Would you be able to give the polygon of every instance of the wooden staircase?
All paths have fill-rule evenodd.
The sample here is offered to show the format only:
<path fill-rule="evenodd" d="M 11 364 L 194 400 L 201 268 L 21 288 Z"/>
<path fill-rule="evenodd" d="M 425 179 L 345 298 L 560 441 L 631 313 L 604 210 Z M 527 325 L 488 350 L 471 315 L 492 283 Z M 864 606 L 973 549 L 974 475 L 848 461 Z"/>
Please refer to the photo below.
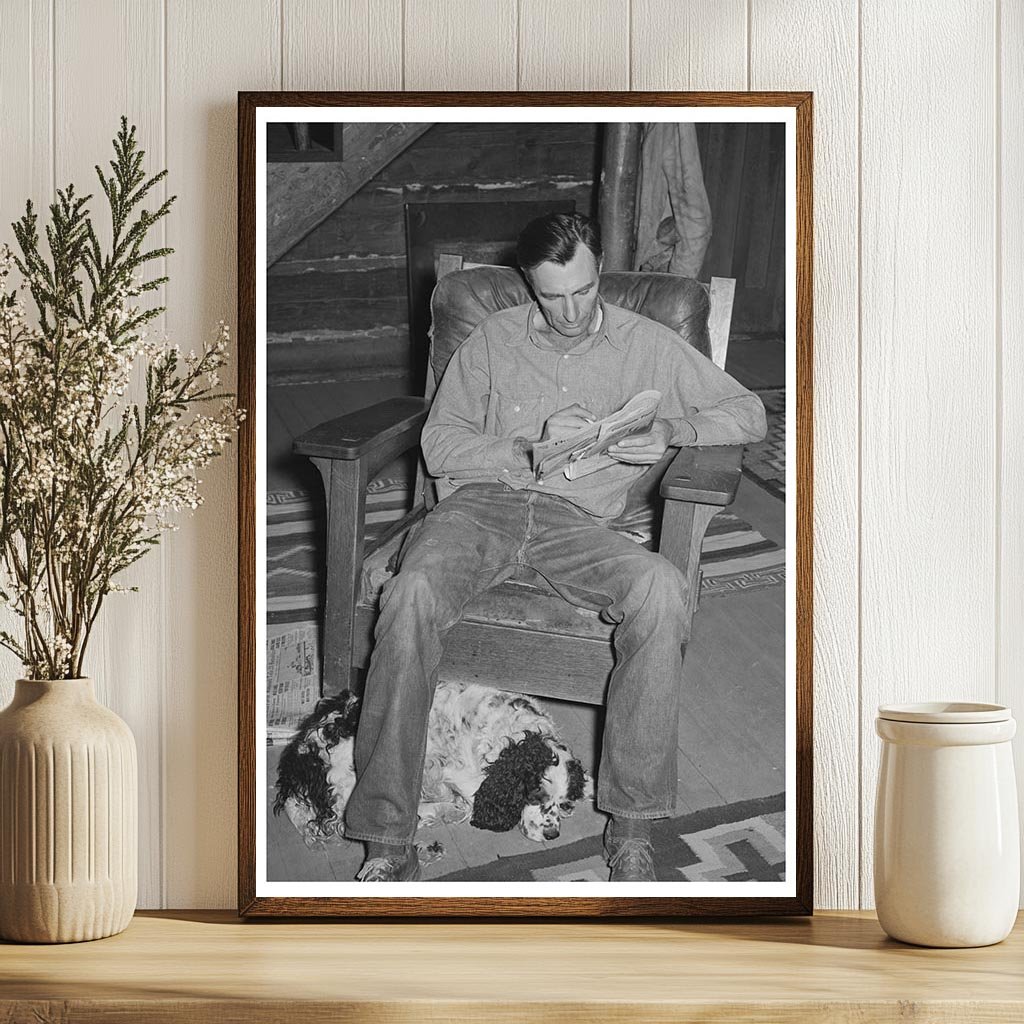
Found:
<path fill-rule="evenodd" d="M 345 123 L 342 138 L 342 154 L 352 154 L 339 162 L 268 163 L 267 192 L 267 266 L 271 266 L 344 203 L 375 175 L 432 126 L 430 122 L 404 123 Z"/>
<path fill-rule="evenodd" d="M 598 157 L 598 132 L 594 124 L 348 123 L 343 126 L 341 162 L 271 163 L 268 168 L 267 369 L 272 386 L 294 386 L 389 382 L 397 395 L 415 379 L 418 355 L 410 344 L 410 310 L 407 218 L 410 207 L 441 214 L 442 208 L 481 211 L 486 204 L 562 200 L 580 210 L 591 210 Z M 465 241 L 459 220 L 450 238 Z"/>

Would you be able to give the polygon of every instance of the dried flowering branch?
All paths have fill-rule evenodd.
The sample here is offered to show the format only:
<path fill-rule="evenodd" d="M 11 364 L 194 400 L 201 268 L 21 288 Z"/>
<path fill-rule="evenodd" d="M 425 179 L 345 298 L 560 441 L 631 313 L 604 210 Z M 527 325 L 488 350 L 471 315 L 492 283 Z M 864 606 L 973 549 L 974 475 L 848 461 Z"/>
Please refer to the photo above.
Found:
<path fill-rule="evenodd" d="M 109 177 L 95 168 L 110 210 L 112 237 L 109 247 L 101 246 L 86 206 L 92 196 L 77 197 L 72 186 L 58 193 L 45 229 L 47 255 L 43 253 L 32 203 L 13 227 L 21 256 L 0 246 L 0 562 L 5 570 L 0 596 L 23 621 L 20 638 L 0 630 L 0 644 L 20 657 L 32 679 L 80 677 L 88 641 L 106 594 L 123 589 L 113 579 L 156 544 L 162 531 L 176 528 L 170 515 L 200 505 L 198 471 L 224 450 L 242 417 L 231 394 L 219 391 L 218 371 L 227 362 L 228 330 L 222 322 L 215 341 L 185 356 L 168 343 L 147 340 L 146 326 L 164 307 L 140 308 L 138 296 L 158 288 L 167 278 L 143 281 L 144 264 L 172 253 L 169 248 L 144 249 L 147 232 L 168 213 L 175 196 L 150 211 L 138 206 L 167 171 L 147 178 L 133 128 L 122 117 Z M 145 402 L 134 402 L 125 397 L 137 366 L 145 369 Z M 35 323 L 30 323 L 23 295 L 27 288 L 35 304 Z M 24 280 L 17 288 L 9 279 L 16 268 Z"/>

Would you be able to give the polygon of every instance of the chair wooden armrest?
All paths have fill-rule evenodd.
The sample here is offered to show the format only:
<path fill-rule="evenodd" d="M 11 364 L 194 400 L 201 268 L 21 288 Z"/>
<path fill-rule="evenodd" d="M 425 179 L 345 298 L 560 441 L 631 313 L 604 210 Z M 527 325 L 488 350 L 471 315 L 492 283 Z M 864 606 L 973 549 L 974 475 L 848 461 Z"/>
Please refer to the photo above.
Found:
<path fill-rule="evenodd" d="M 660 493 L 665 498 L 660 538 L 659 551 L 681 571 L 687 582 L 687 638 L 698 602 L 700 590 L 700 555 L 706 531 L 715 514 L 734 500 L 740 481 L 743 449 L 741 445 L 681 448 L 662 477 Z"/>
<path fill-rule="evenodd" d="M 321 424 L 293 441 L 293 452 L 309 457 L 323 478 L 327 513 L 326 545 L 328 550 L 324 621 L 324 679 L 331 682 L 324 691 L 332 693 L 349 687 L 352 663 L 354 614 L 364 556 L 365 508 L 367 485 L 374 474 L 397 456 L 417 446 L 430 404 L 429 400 L 416 397 L 397 397 Z M 414 500 L 414 509 L 382 535 L 375 546 L 379 546 L 426 511 L 420 502 Z"/>
<path fill-rule="evenodd" d="M 347 461 L 366 460 L 370 475 L 398 455 L 418 445 L 420 436 L 430 405 L 430 400 L 418 397 L 397 397 L 320 424 L 294 440 L 293 447 L 294 452 L 315 459 L 343 460 Z"/>
<path fill-rule="evenodd" d="M 662 478 L 660 492 L 663 497 L 670 500 L 695 502 L 725 507 L 733 502 L 740 481 L 743 445 L 705 447 L 684 447 L 680 449 Z"/>

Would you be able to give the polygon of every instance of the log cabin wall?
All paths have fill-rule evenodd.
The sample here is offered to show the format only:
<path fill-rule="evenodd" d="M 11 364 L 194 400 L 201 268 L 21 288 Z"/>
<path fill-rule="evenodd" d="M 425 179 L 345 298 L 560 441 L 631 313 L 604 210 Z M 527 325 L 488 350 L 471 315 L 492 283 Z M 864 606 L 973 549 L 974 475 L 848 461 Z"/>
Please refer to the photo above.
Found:
<path fill-rule="evenodd" d="M 447 123 L 432 126 L 271 267 L 268 277 L 268 365 L 275 382 L 408 378 L 412 356 L 409 339 L 404 206 L 407 202 L 574 199 L 580 212 L 593 212 L 595 176 L 598 172 L 600 127 L 593 124 L 554 123 L 472 124 Z"/>

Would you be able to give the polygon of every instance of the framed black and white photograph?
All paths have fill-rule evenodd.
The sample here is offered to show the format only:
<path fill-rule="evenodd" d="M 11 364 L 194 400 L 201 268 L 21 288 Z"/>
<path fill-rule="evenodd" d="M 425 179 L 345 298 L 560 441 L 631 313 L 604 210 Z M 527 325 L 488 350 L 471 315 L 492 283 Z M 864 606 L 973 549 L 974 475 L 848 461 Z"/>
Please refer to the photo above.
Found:
<path fill-rule="evenodd" d="M 239 912 L 252 915 L 697 915 L 812 913 L 811 773 L 811 95 L 806 93 L 239 93 L 239 404 L 249 411 L 240 439 Z"/>

